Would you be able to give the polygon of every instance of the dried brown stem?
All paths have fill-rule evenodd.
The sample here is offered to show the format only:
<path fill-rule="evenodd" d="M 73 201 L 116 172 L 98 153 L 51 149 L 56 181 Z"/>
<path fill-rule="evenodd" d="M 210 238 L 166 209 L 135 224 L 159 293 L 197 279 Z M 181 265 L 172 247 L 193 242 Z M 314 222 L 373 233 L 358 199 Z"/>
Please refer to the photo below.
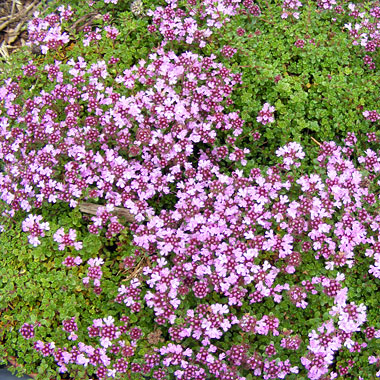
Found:
<path fill-rule="evenodd" d="M 314 142 L 319 146 L 321 146 L 321 143 L 320 143 L 315 139 L 312 137 L 311 138 L 313 142 Z"/>
<path fill-rule="evenodd" d="M 6 21 L 0 25 L 0 31 L 1 31 L 8 25 L 13 22 L 17 21 L 21 18 L 28 14 L 30 11 L 34 9 L 34 8 L 39 2 L 40 1 L 36 0 L 32 3 L 22 11 L 16 14 L 17 15 L 12 15 L 12 14 L 6 17 Z M 23 21 L 22 24 L 23 25 L 26 21 Z"/>
<path fill-rule="evenodd" d="M 145 259 L 141 260 L 131 274 L 126 278 L 121 281 L 128 281 L 139 276 L 141 273 L 144 267 L 148 262 L 149 265 L 149 260 L 147 263 Z"/>
<path fill-rule="evenodd" d="M 75 30 L 77 33 L 84 30 L 83 29 L 87 26 L 90 26 L 94 20 L 101 18 L 101 16 L 99 13 L 95 12 L 91 12 L 83 16 L 73 23 L 70 27 L 70 29 Z"/>
<path fill-rule="evenodd" d="M 96 215 L 98 208 L 103 206 L 97 204 L 86 202 L 82 202 L 79 204 L 79 208 L 81 212 L 93 215 Z M 127 209 L 119 207 L 115 207 L 113 211 L 112 212 L 113 215 L 125 218 L 127 222 L 135 222 L 135 218 L 134 217 Z"/>
<path fill-rule="evenodd" d="M 8 44 L 11 44 L 17 39 L 22 26 L 23 26 L 24 23 L 22 22 L 17 25 L 17 27 L 12 31 L 14 32 L 9 33 L 8 42 Z"/>
<path fill-rule="evenodd" d="M 11 12 L 11 16 L 15 15 L 14 14 L 14 12 L 16 0 L 13 0 L 12 5 Z"/>

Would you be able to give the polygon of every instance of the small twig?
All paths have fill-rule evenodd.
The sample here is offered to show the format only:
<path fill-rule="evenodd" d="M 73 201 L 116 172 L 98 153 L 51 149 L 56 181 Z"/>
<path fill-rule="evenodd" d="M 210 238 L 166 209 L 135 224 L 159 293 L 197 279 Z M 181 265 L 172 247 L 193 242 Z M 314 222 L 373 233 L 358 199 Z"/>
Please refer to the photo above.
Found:
<path fill-rule="evenodd" d="M 11 44 L 18 38 L 19 32 L 25 21 L 24 22 L 20 22 L 17 26 L 13 31 L 14 32 L 9 33 L 9 35 L 7 43 L 10 44 Z"/>
<path fill-rule="evenodd" d="M 15 2 L 18 12 L 22 10 L 23 9 L 23 5 L 21 1 L 20 0 L 16 0 Z"/>
<path fill-rule="evenodd" d="M 70 29 L 74 30 L 77 32 L 81 31 L 83 30 L 85 26 L 89 26 L 95 19 L 101 18 L 100 14 L 96 12 L 91 12 L 81 17 L 70 26 Z M 83 22 L 85 23 L 83 25 L 79 25 Z"/>
<path fill-rule="evenodd" d="M 17 20 L 18 17 L 12 17 L 8 16 L 7 15 L 6 20 L 4 23 L 0 24 L 0 31 L 1 31 L 8 25 L 12 22 Z"/>
<path fill-rule="evenodd" d="M 13 17 L 14 13 L 14 11 L 16 0 L 13 0 L 12 4 L 11 13 L 11 17 Z"/>
<path fill-rule="evenodd" d="M 5 16 L 0 17 L 0 21 L 7 20 L 9 19 L 9 15 Z"/>
<path fill-rule="evenodd" d="M 13 16 L 14 15 L 7 16 L 6 19 L 7 19 L 4 23 L 0 25 L 0 31 L 2 30 L 8 25 L 13 22 L 14 22 L 28 14 L 38 3 L 38 0 L 36 0 L 32 3 L 21 12 L 20 12 Z M 25 21 L 21 23 L 23 24 L 22 25 L 26 22 Z"/>
<path fill-rule="evenodd" d="M 121 281 L 128 281 L 132 279 L 132 278 L 136 278 L 141 272 L 143 268 L 145 265 L 144 261 L 146 260 L 142 258 L 134 270 L 131 275 L 130 275 L 126 278 Z"/>
<path fill-rule="evenodd" d="M 311 136 L 312 141 L 313 141 L 319 146 L 323 145 L 317 141 L 317 140 L 312 137 Z"/>
<path fill-rule="evenodd" d="M 81 212 L 93 215 L 96 215 L 99 207 L 104 207 L 104 206 L 92 203 L 86 202 L 82 202 L 79 204 L 79 208 Z M 135 218 L 127 209 L 119 207 L 115 207 L 113 211 L 112 210 L 112 215 L 125 217 L 127 222 L 135 222 Z"/>
<path fill-rule="evenodd" d="M 0 54 L 5 60 L 7 63 L 9 56 L 10 58 L 7 47 L 5 44 L 5 40 L 0 47 Z"/>
<path fill-rule="evenodd" d="M 276 25 L 274 24 L 276 23 L 271 21 L 260 17 L 260 20 L 270 24 L 272 25 Z"/>

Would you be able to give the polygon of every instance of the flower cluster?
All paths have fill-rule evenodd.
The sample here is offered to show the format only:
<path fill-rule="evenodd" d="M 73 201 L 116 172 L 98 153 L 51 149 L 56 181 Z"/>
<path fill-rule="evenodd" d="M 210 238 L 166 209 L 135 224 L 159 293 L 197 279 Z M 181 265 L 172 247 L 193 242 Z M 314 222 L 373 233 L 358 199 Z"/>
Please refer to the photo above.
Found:
<path fill-rule="evenodd" d="M 325 10 L 329 10 L 333 9 L 333 5 L 335 5 L 337 4 L 335 0 L 317 0 L 317 4 L 320 8 Z"/>
<path fill-rule="evenodd" d="M 305 300 L 307 296 L 307 294 L 302 286 L 298 286 L 296 285 L 289 289 L 288 294 L 290 301 L 298 307 L 305 309 L 308 304 Z"/>
<path fill-rule="evenodd" d="M 352 44 L 363 47 L 366 54 L 363 58 L 363 60 L 370 70 L 374 70 L 376 66 L 370 54 L 374 55 L 380 46 L 379 41 L 380 26 L 378 21 L 379 19 L 379 8 L 374 4 L 369 5 L 368 9 L 359 4 L 348 3 L 348 11 L 349 15 L 354 21 L 347 23 L 343 26 L 347 29 L 352 40 Z M 356 19 L 360 19 L 359 23 Z"/>
<path fill-rule="evenodd" d="M 72 267 L 80 265 L 82 262 L 82 258 L 81 260 L 80 256 L 76 256 L 75 258 L 71 256 L 67 256 L 62 263 L 64 266 L 68 267 Z"/>
<path fill-rule="evenodd" d="M 282 12 L 283 12 L 281 16 L 282 19 L 286 19 L 290 16 L 292 16 L 296 19 L 299 19 L 300 14 L 301 13 L 296 11 L 303 5 L 299 0 L 284 0 L 282 6 Z"/>
<path fill-rule="evenodd" d="M 74 246 L 75 249 L 78 250 L 82 249 L 83 245 L 83 243 L 81 242 L 75 241 L 77 237 L 76 231 L 73 229 L 69 229 L 69 232 L 67 233 L 64 232 L 64 228 L 59 228 L 55 233 L 53 236 L 54 240 L 55 241 L 59 243 L 59 247 L 57 248 L 64 251 L 65 247 Z"/>
<path fill-rule="evenodd" d="M 43 218 L 41 215 L 36 215 L 30 214 L 22 223 L 22 230 L 29 233 L 28 238 L 29 243 L 35 247 L 41 244 L 39 237 L 44 237 L 45 235 L 44 231 L 50 230 L 49 223 L 47 222 L 41 222 Z"/>
<path fill-rule="evenodd" d="M 30 339 L 34 337 L 35 336 L 34 327 L 36 327 L 32 324 L 24 323 L 22 327 L 21 327 L 19 331 L 20 331 L 21 335 L 26 339 Z"/>
<path fill-rule="evenodd" d="M 258 122 L 264 125 L 274 122 L 274 117 L 273 113 L 275 112 L 275 107 L 270 105 L 269 103 L 265 103 L 262 108 L 257 117 L 257 122 Z"/>
<path fill-rule="evenodd" d="M 222 305 L 217 303 L 208 307 L 206 304 L 201 304 L 194 310 L 187 310 L 184 323 L 169 329 L 169 332 L 173 340 L 180 342 L 188 337 L 190 337 L 201 341 L 205 344 L 210 342 L 210 339 L 218 339 L 222 337 L 223 333 L 228 331 L 234 324 L 238 323 L 238 319 L 230 313 L 227 305 Z"/>
<path fill-rule="evenodd" d="M 305 153 L 304 153 L 301 145 L 295 142 L 292 142 L 280 148 L 276 151 L 276 155 L 279 157 L 283 157 L 283 164 L 285 169 L 289 171 L 292 166 L 297 167 L 298 167 L 302 164 L 299 161 L 305 158 Z M 314 178 L 310 181 L 314 181 L 315 179 Z"/>
<path fill-rule="evenodd" d="M 36 74 L 37 70 L 37 67 L 33 64 L 33 60 L 30 60 L 27 65 L 22 65 L 23 73 L 26 77 L 32 77 Z"/>
<path fill-rule="evenodd" d="M 367 305 L 349 300 L 346 276 L 333 270 L 353 269 L 364 251 L 369 275 L 378 279 L 380 272 L 380 217 L 373 209 L 378 201 L 379 153 L 373 150 L 355 151 L 358 140 L 354 134 L 348 135 L 343 148 L 332 142 L 325 142 L 320 145 L 315 172 L 306 173 L 297 170 L 306 156 L 300 143 L 290 142 L 277 150 L 274 159 L 279 162 L 263 169 L 247 166 L 248 148 L 238 145 L 244 122 L 232 108 L 231 93 L 242 77 L 216 61 L 215 55 L 205 57 L 190 51 L 179 54 L 167 49 L 177 41 L 204 47 L 209 37 L 239 13 L 240 1 L 189 1 L 185 11 L 173 0 L 151 12 L 153 22 L 149 30 L 158 30 L 164 37 L 163 44 L 147 57 L 130 68 L 120 70 L 119 59 L 112 57 L 109 62 L 79 58 L 47 65 L 40 77 L 50 85 L 37 96 L 31 96 L 14 80 L 8 79 L 0 90 L 0 156 L 6 169 L 0 176 L 1 197 L 13 214 L 17 211 L 30 212 L 46 203 L 65 202 L 74 208 L 80 201 L 98 198 L 107 205 L 99 207 L 88 228 L 91 233 L 100 234 L 107 225 L 106 238 L 112 239 L 126 227 L 114 214 L 115 207 L 126 208 L 136 219 L 130 226 L 134 244 L 148 259 L 139 276 L 119 285 L 114 301 L 123 306 L 130 316 L 116 321 L 114 317 L 98 318 L 87 328 L 91 344 L 78 340 L 79 322 L 73 317 L 62 322 L 62 329 L 70 334 L 71 347 L 36 341 L 33 347 L 44 356 L 53 356 L 62 373 L 75 364 L 91 368 L 99 379 L 123 377 L 126 373 L 153 377 L 158 380 L 167 378 L 205 380 L 211 376 L 221 380 L 245 380 L 248 372 L 266 379 L 275 379 L 305 371 L 310 380 L 336 378 L 334 360 L 341 354 L 354 358 L 367 344 L 360 338 L 374 339 L 380 335 L 374 326 L 367 326 Z M 95 294 L 101 294 L 104 258 L 87 259 L 87 274 L 82 280 L 86 287 L 92 282 Z M 30 233 L 29 242 L 36 246 L 50 225 L 41 222 L 42 217 L 31 214 L 23 221 L 23 230 Z M 61 7 L 61 15 L 33 22 L 31 29 L 58 35 L 59 23 L 70 19 L 71 14 Z M 314 308 L 328 317 L 309 329 L 294 330 L 293 312 L 307 320 Z M 60 229 L 53 236 L 62 251 L 66 246 L 82 249 L 74 230 Z M 145 306 L 144 318 L 150 318 L 168 334 L 165 341 L 144 332 L 139 320 Z M 256 120 L 263 125 L 274 122 L 275 107 L 265 103 Z M 83 42 L 86 47 L 101 37 L 101 30 L 87 27 Z M 35 34 L 31 36 L 46 49 L 54 49 L 58 43 Z M 33 325 L 25 324 L 19 332 L 27 338 L 34 337 Z M 81 258 L 69 256 L 62 263 L 67 267 L 81 264 Z M 254 15 L 261 11 L 249 0 L 242 5 Z M 286 2 L 283 11 L 297 10 L 302 4 Z M 107 38 L 116 39 L 118 31 L 106 26 Z M 335 1 L 318 1 L 320 8 L 331 9 Z M 24 66 L 24 77 L 35 75 L 33 67 Z M 231 57 L 234 49 L 226 46 L 222 54 Z M 241 340 L 230 341 L 230 335 L 241 334 Z M 273 305 L 283 307 L 283 319 Z M 378 118 L 365 110 L 364 117 Z M 308 263 L 308 270 L 300 270 L 303 262 Z M 372 364 L 379 359 L 371 356 Z M 256 344 L 255 339 L 267 342 Z"/>
<path fill-rule="evenodd" d="M 105 226 L 107 222 L 109 222 L 108 227 L 106 233 L 106 237 L 110 238 L 114 235 L 120 233 L 125 227 L 119 222 L 117 217 L 111 215 L 113 210 L 114 210 L 114 206 L 112 204 L 108 204 L 104 207 L 98 207 L 96 214 L 96 216 L 91 218 L 94 223 L 88 226 L 89 231 L 94 234 L 99 234 L 100 230 Z"/>
<path fill-rule="evenodd" d="M 143 12 L 143 4 L 141 0 L 134 0 L 131 5 L 131 11 L 134 15 L 138 16 L 142 14 Z"/>
<path fill-rule="evenodd" d="M 85 47 L 89 46 L 93 43 L 94 44 L 95 44 L 102 39 L 101 30 L 100 28 L 96 28 L 94 31 L 90 28 L 92 27 L 86 27 L 84 28 L 85 36 L 83 37 L 86 37 L 82 40 L 84 48 Z M 107 31 L 108 36 L 111 36 L 109 32 Z M 114 35 L 116 38 L 116 34 L 115 33 L 111 34 Z"/>
<path fill-rule="evenodd" d="M 301 39 L 299 39 L 295 41 L 294 46 L 298 47 L 299 48 L 303 49 L 305 45 L 305 41 Z"/>
<path fill-rule="evenodd" d="M 119 32 L 116 27 L 106 26 L 105 26 L 104 30 L 107 32 L 106 37 L 112 39 L 112 40 L 116 40 L 116 39 L 119 34 Z"/>
<path fill-rule="evenodd" d="M 147 11 L 147 15 L 152 16 L 152 27 L 149 31 L 155 31 L 157 26 L 159 32 L 163 37 L 163 46 L 169 41 L 178 41 L 188 44 L 195 44 L 202 48 L 205 47 L 209 38 L 215 31 L 220 29 L 230 21 L 232 16 L 238 14 L 240 0 L 229 2 L 221 0 L 215 1 L 209 0 L 205 0 L 200 3 L 195 2 L 191 0 L 187 0 L 188 6 L 184 10 L 180 8 L 177 0 L 166 0 L 170 4 L 164 8 L 159 6 L 154 10 Z"/>
<path fill-rule="evenodd" d="M 54 14 L 50 14 L 42 19 L 38 17 L 40 12 L 34 12 L 34 17 L 28 24 L 29 41 L 28 44 L 31 45 L 40 46 L 42 54 L 46 54 L 50 50 L 56 50 L 69 42 L 69 36 L 67 32 L 62 31 L 62 23 L 70 20 L 73 14 L 69 5 L 67 8 L 61 5 L 58 9 L 60 15 Z"/>
<path fill-rule="evenodd" d="M 224 57 L 228 58 L 232 58 L 237 51 L 237 50 L 231 47 L 231 46 L 226 45 L 221 49 L 221 53 Z"/>
<path fill-rule="evenodd" d="M 253 0 L 243 0 L 242 4 L 243 6 L 243 8 L 239 11 L 244 14 L 248 12 L 250 14 L 255 17 L 257 17 L 261 15 L 261 11 L 259 6 L 256 4 L 255 4 Z"/>
<path fill-rule="evenodd" d="M 104 264 L 104 260 L 100 258 L 90 258 L 87 263 L 89 266 L 87 272 L 87 276 L 82 279 L 82 280 L 85 285 L 89 285 L 90 279 L 93 280 L 94 290 L 95 294 L 99 294 L 102 292 L 100 279 L 102 278 L 102 271 L 101 266 Z"/>
<path fill-rule="evenodd" d="M 68 339 L 74 341 L 78 339 L 78 337 L 76 333 L 75 335 L 75 331 L 78 331 L 78 326 L 76 322 L 75 321 L 75 317 L 72 317 L 72 318 L 68 320 L 64 320 L 62 323 L 62 330 L 70 333 Z"/>
<path fill-rule="evenodd" d="M 364 116 L 366 120 L 368 120 L 372 122 L 376 122 L 376 121 L 380 120 L 380 116 L 378 112 L 375 110 L 373 110 L 369 111 L 367 110 L 363 112 L 363 116 Z"/>
<path fill-rule="evenodd" d="M 141 284 L 138 279 L 134 279 L 130 281 L 129 286 L 121 285 L 118 289 L 118 294 L 116 298 L 115 297 L 115 302 L 122 303 L 129 308 L 132 313 L 138 313 L 142 308 L 141 297 L 142 299 L 141 290 Z"/>
<path fill-rule="evenodd" d="M 366 64 L 370 70 L 375 70 L 376 66 L 374 62 L 373 63 L 373 58 L 371 57 L 372 56 L 366 55 L 363 57 L 363 61 L 365 65 Z"/>

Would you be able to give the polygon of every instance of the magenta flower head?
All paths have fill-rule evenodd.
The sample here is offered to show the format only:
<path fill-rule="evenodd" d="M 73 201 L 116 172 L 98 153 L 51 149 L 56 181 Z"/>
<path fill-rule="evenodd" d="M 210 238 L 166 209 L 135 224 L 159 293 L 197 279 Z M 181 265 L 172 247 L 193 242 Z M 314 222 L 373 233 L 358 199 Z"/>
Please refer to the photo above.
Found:
<path fill-rule="evenodd" d="M 265 124 L 270 123 L 274 122 L 274 118 L 273 114 L 275 111 L 275 107 L 270 105 L 269 103 L 265 103 L 261 111 L 259 111 L 259 115 L 257 117 L 257 122 L 262 123 L 260 124 L 267 125 Z"/>
<path fill-rule="evenodd" d="M 24 232 L 28 232 L 30 233 L 28 237 L 29 243 L 33 245 L 35 247 L 41 244 L 40 239 L 39 241 L 38 237 L 43 237 L 45 236 L 44 231 L 46 231 L 50 229 L 49 224 L 48 222 L 40 223 L 42 219 L 42 215 L 36 215 L 30 214 L 22 223 L 22 229 Z"/>
<path fill-rule="evenodd" d="M 75 257 L 75 258 L 71 256 L 67 256 L 69 257 L 66 257 L 62 264 L 67 267 L 72 267 L 80 265 L 82 262 L 82 258 L 81 260 L 80 256 Z"/>
<path fill-rule="evenodd" d="M 301 162 L 297 162 L 305 157 L 305 153 L 304 153 L 301 145 L 295 142 L 290 142 L 284 146 L 278 149 L 277 148 L 276 155 L 279 157 L 283 157 L 283 164 L 285 168 L 285 169 L 290 170 L 291 166 L 299 167 Z"/>
<path fill-rule="evenodd" d="M 237 51 L 237 50 L 231 47 L 231 46 L 226 45 L 222 47 L 221 53 L 222 55 L 227 58 L 232 58 Z"/>
<path fill-rule="evenodd" d="M 74 246 L 76 250 L 80 250 L 83 246 L 83 242 L 77 242 L 75 241 L 77 237 L 76 232 L 74 229 L 70 229 L 68 233 L 64 233 L 64 228 L 59 228 L 53 236 L 54 240 L 59 243 L 59 250 L 64 250 L 66 246 Z"/>
<path fill-rule="evenodd" d="M 23 72 L 24 75 L 28 77 L 32 77 L 36 74 L 37 70 L 37 67 L 34 65 L 32 60 L 30 60 L 27 65 L 22 66 Z"/>
<path fill-rule="evenodd" d="M 71 332 L 79 330 L 78 329 L 77 323 L 75 321 L 75 317 L 72 317 L 72 318 L 68 320 L 64 320 L 62 323 L 63 326 L 62 329 L 63 330 L 67 332 Z"/>
<path fill-rule="evenodd" d="M 294 44 L 294 46 L 301 48 L 301 49 L 304 48 L 305 44 L 305 41 L 301 39 L 298 39 Z"/>
<path fill-rule="evenodd" d="M 35 336 L 34 331 L 34 325 L 32 324 L 24 323 L 20 330 L 19 330 L 22 335 L 25 339 L 30 339 L 34 337 Z"/>
<path fill-rule="evenodd" d="M 119 30 L 118 32 L 117 28 L 109 26 L 107 26 L 103 29 L 107 32 L 106 37 L 112 39 L 112 40 L 116 40 L 116 39 L 119 34 Z"/>
<path fill-rule="evenodd" d="M 369 110 L 367 110 L 362 113 L 366 120 L 368 120 L 372 122 L 376 122 L 376 121 L 380 120 L 380 116 L 376 110 L 367 111 Z"/>

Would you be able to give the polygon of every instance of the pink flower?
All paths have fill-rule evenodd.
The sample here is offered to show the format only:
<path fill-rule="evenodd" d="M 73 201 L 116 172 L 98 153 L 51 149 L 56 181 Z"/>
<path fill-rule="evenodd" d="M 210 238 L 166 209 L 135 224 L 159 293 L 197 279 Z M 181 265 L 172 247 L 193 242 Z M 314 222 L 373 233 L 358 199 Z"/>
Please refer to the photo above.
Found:
<path fill-rule="evenodd" d="M 276 155 L 279 157 L 283 157 L 283 160 L 285 169 L 290 170 L 291 166 L 299 167 L 300 163 L 296 161 L 301 160 L 305 157 L 305 153 L 303 151 L 302 146 L 298 143 L 294 142 L 290 142 L 276 151 Z"/>
<path fill-rule="evenodd" d="M 62 264 L 68 267 L 72 267 L 80 265 L 82 262 L 82 258 L 81 260 L 80 256 L 76 256 L 74 259 L 72 256 L 67 256 L 69 257 L 66 257 Z"/>
<path fill-rule="evenodd" d="M 222 48 L 221 53 L 221 54 L 227 58 L 231 58 L 237 51 L 236 49 L 226 45 Z"/>
<path fill-rule="evenodd" d="M 44 231 L 46 231 L 50 229 L 49 224 L 48 222 L 40 223 L 42 219 L 42 215 L 36 215 L 30 214 L 22 223 L 22 229 L 24 232 L 28 232 L 30 233 L 28 237 L 29 243 L 33 245 L 35 247 L 42 243 L 40 242 L 39 237 L 44 237 L 45 235 Z"/>
<path fill-rule="evenodd" d="M 64 228 L 59 228 L 53 236 L 54 240 L 59 243 L 59 250 L 63 250 L 68 246 L 74 246 L 75 249 L 78 250 L 82 249 L 83 243 L 81 242 L 77 242 L 75 241 L 77 236 L 75 230 L 73 229 L 69 229 L 69 233 L 65 235 Z"/>
<path fill-rule="evenodd" d="M 376 110 L 372 110 L 370 111 L 367 110 L 362 113 L 364 117 L 368 120 L 372 122 L 376 122 L 376 121 L 380 120 L 380 116 L 379 114 Z"/>
<path fill-rule="evenodd" d="M 103 29 L 107 32 L 107 38 L 109 38 L 113 40 L 115 40 L 119 34 L 119 30 L 118 32 L 117 28 L 109 26 L 107 26 Z"/>
<path fill-rule="evenodd" d="M 274 118 L 273 114 L 275 111 L 275 107 L 270 105 L 269 103 L 265 103 L 261 111 L 259 111 L 259 115 L 257 117 L 257 122 L 259 122 L 263 124 L 264 125 L 274 122 Z"/>
<path fill-rule="evenodd" d="M 298 39 L 294 44 L 295 46 L 301 48 L 301 49 L 304 48 L 305 44 L 305 41 L 301 39 Z"/>
<path fill-rule="evenodd" d="M 74 341 L 78 339 L 78 335 L 73 332 L 72 331 L 68 337 L 68 340 L 70 340 Z"/>

